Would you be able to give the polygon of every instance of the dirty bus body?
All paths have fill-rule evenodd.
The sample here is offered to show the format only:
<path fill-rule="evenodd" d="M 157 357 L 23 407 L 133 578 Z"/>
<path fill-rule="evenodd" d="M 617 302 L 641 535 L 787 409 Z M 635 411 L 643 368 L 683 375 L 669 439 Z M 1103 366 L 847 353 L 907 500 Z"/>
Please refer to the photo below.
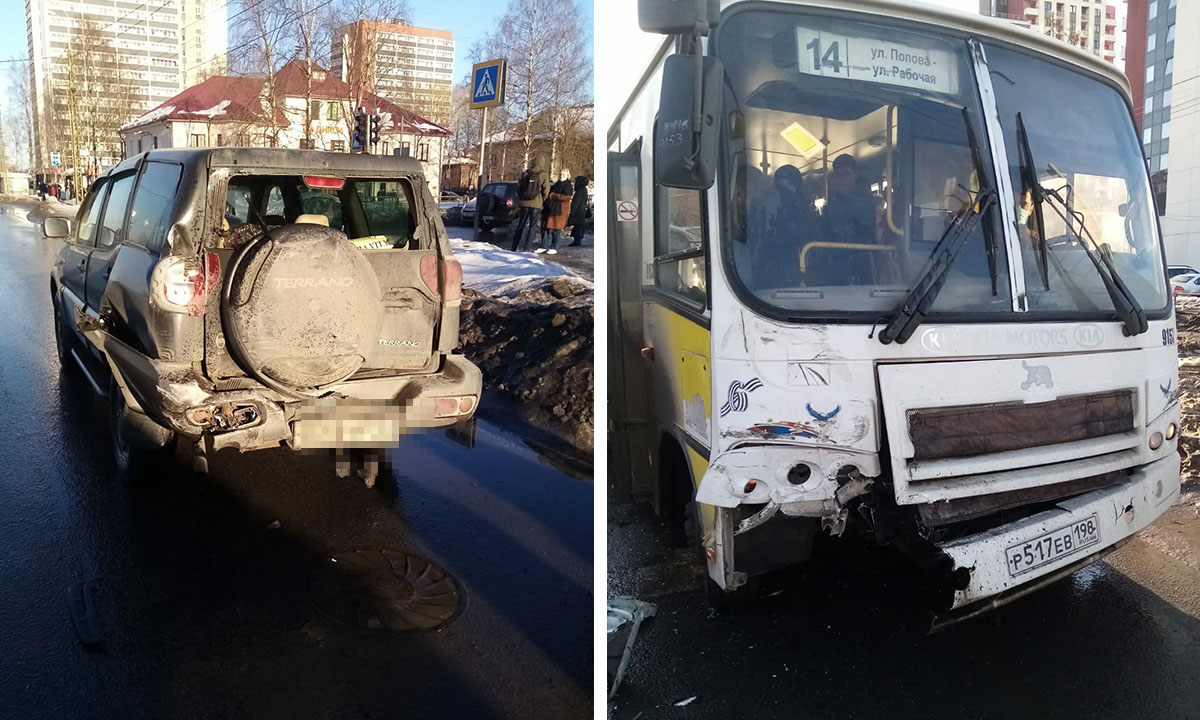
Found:
<path fill-rule="evenodd" d="M 1174 320 L 1148 176 L 1133 125 L 1126 79 L 1112 66 L 1062 43 L 989 19 L 880 2 L 721 3 L 720 12 L 698 0 L 689 18 L 663 18 L 687 4 L 642 0 L 642 28 L 670 35 L 609 132 L 615 393 L 613 449 L 617 495 L 651 491 L 679 541 L 700 545 L 707 560 L 710 600 L 724 603 L 765 571 L 806 560 L 816 531 L 840 535 L 855 524 L 929 570 L 951 620 L 1014 597 L 1090 562 L 1154 520 L 1178 496 L 1178 389 Z"/>

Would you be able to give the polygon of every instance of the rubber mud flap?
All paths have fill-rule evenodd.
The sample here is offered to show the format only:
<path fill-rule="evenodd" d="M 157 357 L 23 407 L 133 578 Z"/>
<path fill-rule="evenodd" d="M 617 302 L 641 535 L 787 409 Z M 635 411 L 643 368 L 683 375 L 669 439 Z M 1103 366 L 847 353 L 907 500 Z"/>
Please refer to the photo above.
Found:
<path fill-rule="evenodd" d="M 379 338 L 383 312 L 379 282 L 367 258 L 339 231 L 321 226 L 304 224 L 276 227 L 232 257 L 222 296 L 222 316 L 231 356 L 247 372 L 269 386 L 305 392 L 340 381 L 357 371 Z"/>

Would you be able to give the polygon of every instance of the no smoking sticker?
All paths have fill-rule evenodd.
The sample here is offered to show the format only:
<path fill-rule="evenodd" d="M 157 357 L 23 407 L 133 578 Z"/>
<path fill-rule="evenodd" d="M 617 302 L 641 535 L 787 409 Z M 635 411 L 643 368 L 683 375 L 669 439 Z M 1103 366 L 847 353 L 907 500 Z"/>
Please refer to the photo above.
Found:
<path fill-rule="evenodd" d="M 625 222 L 636 221 L 638 218 L 638 204 L 633 201 L 622 201 L 617 204 L 616 212 L 618 221 Z"/>

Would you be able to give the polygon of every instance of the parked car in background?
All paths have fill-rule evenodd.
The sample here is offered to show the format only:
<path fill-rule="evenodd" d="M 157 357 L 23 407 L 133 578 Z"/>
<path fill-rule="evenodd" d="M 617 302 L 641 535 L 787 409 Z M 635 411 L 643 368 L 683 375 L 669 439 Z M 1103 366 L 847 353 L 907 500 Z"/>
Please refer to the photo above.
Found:
<path fill-rule="evenodd" d="M 1200 273 L 1194 274 L 1182 274 L 1171 278 L 1170 283 L 1176 295 L 1200 295 Z"/>
<path fill-rule="evenodd" d="M 459 210 L 459 221 L 464 225 L 474 225 L 476 210 L 477 203 L 477 199 L 471 199 L 464 204 Z"/>
<path fill-rule="evenodd" d="M 75 218 L 50 217 L 43 222 L 43 235 L 65 241 L 49 276 L 57 354 L 65 369 L 78 367 L 98 393 L 109 396 L 113 450 L 120 473 L 130 479 L 149 476 L 176 440 L 195 444 L 197 469 L 206 470 L 206 453 L 228 447 L 249 451 L 286 445 L 295 449 L 329 448 L 339 453 L 339 475 L 356 469 L 369 486 L 374 483 L 382 451 L 410 429 L 449 426 L 472 417 L 482 388 L 480 370 L 457 351 L 462 272 L 443 229 L 428 219 L 433 200 L 417 160 L 333 153 L 317 162 L 308 150 L 222 148 L 154 151 L 129 158 L 97 179 Z"/>
<path fill-rule="evenodd" d="M 465 196 L 454 192 L 445 192 L 440 195 L 438 206 L 440 215 L 444 224 L 450 225 L 461 222 L 461 209 L 467 200 Z"/>
<path fill-rule="evenodd" d="M 1184 265 L 1167 265 L 1167 276 L 1169 280 L 1175 281 L 1178 277 L 1186 274 L 1189 275 L 1200 275 L 1200 271 L 1190 266 Z"/>
<path fill-rule="evenodd" d="M 489 231 L 497 227 L 507 226 L 514 220 L 518 207 L 517 182 L 495 182 L 485 185 L 478 198 L 478 211 L 480 215 L 480 228 L 485 231 Z"/>

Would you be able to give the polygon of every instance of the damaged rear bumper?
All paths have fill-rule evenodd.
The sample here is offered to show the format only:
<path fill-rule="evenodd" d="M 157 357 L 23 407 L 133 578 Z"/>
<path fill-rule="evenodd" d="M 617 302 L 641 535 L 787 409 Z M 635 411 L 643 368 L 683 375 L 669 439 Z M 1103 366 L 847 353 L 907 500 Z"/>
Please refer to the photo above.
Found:
<path fill-rule="evenodd" d="M 482 388 L 482 372 L 463 355 L 445 355 L 441 371 L 426 375 L 390 376 L 346 381 L 329 389 L 326 398 L 299 401 L 263 387 L 234 390 L 216 390 L 188 364 L 167 362 L 147 357 L 104 330 L 94 326 L 84 332 L 104 353 L 130 408 L 187 438 L 211 437 L 213 450 L 229 447 L 245 450 L 288 444 L 296 448 L 377 448 L 394 445 L 400 435 L 418 429 L 447 427 L 468 420 L 476 410 Z M 447 401 L 453 399 L 453 408 L 447 409 Z"/>
<path fill-rule="evenodd" d="M 1143 529 L 1161 515 L 1178 496 L 1180 459 L 1173 454 L 1133 470 L 1123 484 L 1097 490 L 1058 502 L 1054 508 L 997 528 L 938 545 L 939 549 L 954 562 L 954 577 L 969 578 L 954 589 L 950 609 L 955 610 L 1003 594 L 1010 600 L 1021 595 L 1013 590 L 1063 573 L 1064 569 L 1081 567 L 1102 556 L 1105 551 Z M 1099 540 L 1044 562 L 1038 559 L 1036 543 L 1054 550 L 1054 532 L 1086 521 L 1093 517 Z M 1023 554 L 1028 549 L 1030 553 L 1018 559 L 1013 554 Z"/>

